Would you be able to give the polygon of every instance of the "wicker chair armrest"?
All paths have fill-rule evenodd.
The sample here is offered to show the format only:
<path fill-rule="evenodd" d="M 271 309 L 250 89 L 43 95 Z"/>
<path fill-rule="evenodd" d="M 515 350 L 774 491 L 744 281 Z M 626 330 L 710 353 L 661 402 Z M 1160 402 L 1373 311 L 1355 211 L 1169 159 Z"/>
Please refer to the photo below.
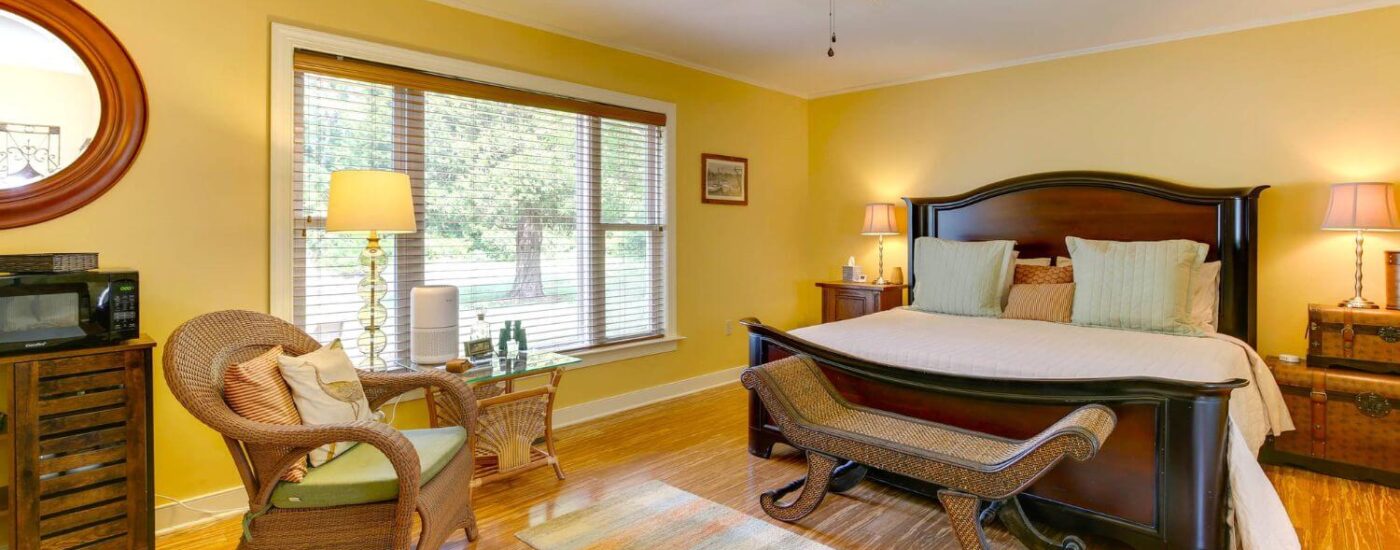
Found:
<path fill-rule="evenodd" d="M 1082 461 L 1092 457 L 1101 447 L 1116 425 L 1116 415 L 1112 410 L 1102 404 L 1092 404 L 1079 407 L 1026 442 L 1036 447 L 1057 437 L 1065 436 L 1080 438 L 1088 448 L 1079 448 L 1088 452 L 1075 452 L 1070 454 L 1076 459 Z"/>
<path fill-rule="evenodd" d="M 461 414 L 462 426 L 470 431 L 475 425 L 477 409 L 477 400 L 471 389 L 459 375 L 439 370 L 422 370 L 410 372 L 360 372 L 360 379 L 372 407 L 377 407 L 392 398 L 418 388 L 437 388 Z"/>

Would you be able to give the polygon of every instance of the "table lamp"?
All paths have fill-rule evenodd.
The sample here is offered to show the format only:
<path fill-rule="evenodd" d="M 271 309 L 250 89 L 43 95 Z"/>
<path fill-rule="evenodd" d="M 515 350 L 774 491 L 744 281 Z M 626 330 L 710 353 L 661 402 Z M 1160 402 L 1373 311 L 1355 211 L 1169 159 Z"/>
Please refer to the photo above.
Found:
<path fill-rule="evenodd" d="M 861 234 L 869 236 L 879 236 L 879 264 L 878 277 L 872 284 L 888 284 L 883 275 L 883 237 L 889 235 L 897 235 L 898 231 L 895 219 L 894 205 L 887 203 L 871 203 L 866 205 L 865 210 L 864 224 Z"/>
<path fill-rule="evenodd" d="M 360 254 L 360 263 L 368 269 L 358 286 L 358 293 L 365 303 L 358 312 L 358 318 L 364 330 L 357 340 L 357 346 L 365 356 L 361 363 L 361 368 L 378 369 L 387 367 L 380 355 L 386 344 L 387 338 L 381 327 L 387 320 L 387 310 L 380 301 L 387 290 L 387 281 L 381 276 L 389 255 L 379 245 L 379 234 L 417 232 L 415 211 L 409 175 L 403 173 L 369 170 L 344 170 L 331 173 L 326 225 L 327 233 L 368 232 L 366 249 Z"/>
<path fill-rule="evenodd" d="M 1377 308 L 1376 304 L 1362 297 L 1362 267 L 1364 231 L 1394 231 L 1400 229 L 1400 222 L 1397 218 L 1393 188 L 1390 184 L 1382 182 L 1364 182 L 1332 184 L 1329 205 L 1322 229 L 1355 231 L 1355 258 L 1354 297 L 1338 304 L 1343 307 L 1368 309 Z"/>

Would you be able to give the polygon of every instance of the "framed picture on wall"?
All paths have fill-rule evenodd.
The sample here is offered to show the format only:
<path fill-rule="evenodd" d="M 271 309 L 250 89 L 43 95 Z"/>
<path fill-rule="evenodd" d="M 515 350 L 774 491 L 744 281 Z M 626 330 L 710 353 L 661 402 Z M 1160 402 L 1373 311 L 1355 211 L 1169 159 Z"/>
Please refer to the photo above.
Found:
<path fill-rule="evenodd" d="M 702 154 L 702 202 L 714 204 L 746 205 L 748 188 L 747 173 L 747 159 L 743 158 L 712 154 Z"/>

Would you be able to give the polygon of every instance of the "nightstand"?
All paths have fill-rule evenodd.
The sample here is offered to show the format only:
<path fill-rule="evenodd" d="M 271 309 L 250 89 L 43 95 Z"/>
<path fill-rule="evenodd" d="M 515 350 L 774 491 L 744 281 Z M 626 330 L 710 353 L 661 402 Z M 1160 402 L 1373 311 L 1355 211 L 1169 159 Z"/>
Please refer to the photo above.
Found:
<path fill-rule="evenodd" d="M 905 285 L 879 285 L 864 283 L 834 281 L 836 282 L 818 282 L 817 286 L 822 289 L 822 322 L 825 323 L 854 318 L 904 305 L 904 293 Z"/>

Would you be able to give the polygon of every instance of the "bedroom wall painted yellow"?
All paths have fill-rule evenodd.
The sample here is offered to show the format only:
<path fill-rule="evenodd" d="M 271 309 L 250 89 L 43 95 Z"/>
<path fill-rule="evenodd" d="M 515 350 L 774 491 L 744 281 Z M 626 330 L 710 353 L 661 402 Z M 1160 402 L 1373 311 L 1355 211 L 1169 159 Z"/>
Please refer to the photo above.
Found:
<path fill-rule="evenodd" d="M 817 278 L 837 277 L 847 255 L 856 254 L 868 271 L 875 267 L 875 239 L 857 235 L 863 202 L 899 202 L 900 197 L 950 195 L 1008 177 L 1052 170 L 1092 169 L 1131 172 L 1199 186 L 1275 186 L 1262 195 L 1259 267 L 1259 346 L 1266 353 L 1304 353 L 1305 304 L 1351 297 L 1352 235 L 1318 230 L 1327 205 L 1327 183 L 1362 180 L 1400 180 L 1400 10 L 1391 8 L 1079 57 L 818 99 L 810 102 L 810 206 L 821 222 L 811 224 L 810 272 Z M 1367 240 L 1366 293 L 1373 301 L 1384 301 L 1383 250 L 1400 246 L 1400 240 L 1374 233 Z M 902 239 L 886 240 L 886 265 L 905 265 L 906 248 Z"/>
<path fill-rule="evenodd" d="M 0 232 L 0 252 L 64 250 L 101 252 L 103 265 L 137 267 L 143 276 L 143 329 L 162 341 L 178 323 L 202 313 L 227 308 L 268 309 L 269 25 L 275 21 L 367 39 L 676 103 L 678 111 L 677 205 L 679 332 L 687 338 L 675 353 L 572 371 L 564 380 L 559 402 L 564 406 L 684 379 L 745 363 L 746 341 L 740 329 L 725 337 L 723 322 L 754 314 L 784 327 L 807 322 L 816 314 L 815 297 L 803 285 L 803 263 L 764 261 L 787 256 L 805 245 L 806 103 L 801 99 L 674 65 L 519 26 L 420 0 L 147 0 L 80 0 L 124 42 L 144 76 L 150 99 L 150 129 L 144 149 L 129 174 L 105 196 L 74 214 L 36 226 Z M 221 440 L 182 410 L 158 378 L 155 400 L 157 492 L 185 499 L 239 484 Z M 703 151 L 750 158 L 752 194 L 748 207 L 701 205 L 698 195 L 699 156 Z"/>

